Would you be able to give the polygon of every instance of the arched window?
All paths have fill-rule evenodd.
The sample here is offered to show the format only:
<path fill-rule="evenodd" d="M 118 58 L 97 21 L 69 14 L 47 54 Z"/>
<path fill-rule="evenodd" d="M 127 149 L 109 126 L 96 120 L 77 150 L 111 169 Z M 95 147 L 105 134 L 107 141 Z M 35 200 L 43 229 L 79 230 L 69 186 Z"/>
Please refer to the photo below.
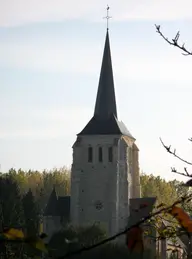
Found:
<path fill-rule="evenodd" d="M 114 148 L 110 147 L 108 149 L 108 160 L 109 162 L 113 162 L 113 149 Z"/>
<path fill-rule="evenodd" d="M 103 160 L 103 154 L 102 150 L 103 152 L 102 147 L 99 147 L 98 152 L 99 163 L 100 162 L 104 161 Z"/>
<path fill-rule="evenodd" d="M 90 164 L 93 160 L 93 149 L 94 148 L 90 147 L 88 149 L 88 161 Z"/>

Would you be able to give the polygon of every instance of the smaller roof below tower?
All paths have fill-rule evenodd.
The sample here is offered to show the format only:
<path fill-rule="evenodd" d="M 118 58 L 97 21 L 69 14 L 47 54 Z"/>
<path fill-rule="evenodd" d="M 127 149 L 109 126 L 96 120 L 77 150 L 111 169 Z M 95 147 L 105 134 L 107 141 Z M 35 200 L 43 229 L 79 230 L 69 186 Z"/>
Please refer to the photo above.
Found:
<path fill-rule="evenodd" d="M 156 197 L 145 197 L 143 198 L 134 198 L 130 199 L 130 209 L 129 226 L 135 224 L 144 218 L 150 215 L 150 214 L 153 210 L 155 203 L 157 199 Z"/>
<path fill-rule="evenodd" d="M 56 216 L 57 212 L 57 196 L 56 192 L 55 187 L 54 187 L 48 200 L 48 202 L 45 209 L 44 214 L 46 216 L 52 215 Z"/>
<path fill-rule="evenodd" d="M 53 190 L 50 196 L 46 207 L 44 212 L 44 216 L 61 216 L 67 218 L 65 219 L 69 219 L 70 215 L 70 196 L 57 196 L 55 188 L 53 188 Z"/>

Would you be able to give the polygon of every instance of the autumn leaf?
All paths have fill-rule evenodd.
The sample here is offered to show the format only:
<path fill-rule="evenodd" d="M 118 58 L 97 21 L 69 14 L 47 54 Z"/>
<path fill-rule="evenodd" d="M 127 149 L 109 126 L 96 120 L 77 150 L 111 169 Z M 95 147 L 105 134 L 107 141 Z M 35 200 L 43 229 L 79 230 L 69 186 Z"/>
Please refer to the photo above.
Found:
<path fill-rule="evenodd" d="M 43 233 L 38 237 L 32 237 L 26 238 L 26 242 L 30 245 L 38 250 L 42 251 L 43 252 L 48 253 L 48 251 L 43 240 L 44 239 L 48 236 L 44 233 Z"/>
<path fill-rule="evenodd" d="M 30 245 L 39 250 L 43 252 L 48 253 L 48 251 L 42 239 L 39 238 L 33 242 L 29 242 Z"/>
<path fill-rule="evenodd" d="M 48 253 L 48 251 L 43 241 L 47 236 L 45 233 L 42 233 L 39 237 L 35 238 L 29 237 L 25 237 L 23 231 L 17 229 L 12 228 L 8 229 L 4 229 L 3 234 L 7 239 L 15 240 L 16 239 L 21 239 L 21 241 L 22 241 L 43 252 Z"/>
<path fill-rule="evenodd" d="M 143 244 L 143 230 L 138 226 L 136 227 L 134 227 L 129 230 L 126 234 L 126 244 L 128 248 L 131 252 L 135 251 L 136 252 L 143 252 L 144 247 Z"/>
<path fill-rule="evenodd" d="M 172 216 L 176 218 L 182 227 L 186 229 L 188 232 L 192 232 L 192 221 L 190 217 L 182 208 L 175 206 L 173 206 L 173 207 L 169 212 Z"/>
<path fill-rule="evenodd" d="M 18 239 L 22 239 L 24 238 L 24 234 L 22 230 L 11 228 L 10 229 L 8 228 L 3 230 L 3 235 L 8 239 L 16 239 L 20 238 Z"/>

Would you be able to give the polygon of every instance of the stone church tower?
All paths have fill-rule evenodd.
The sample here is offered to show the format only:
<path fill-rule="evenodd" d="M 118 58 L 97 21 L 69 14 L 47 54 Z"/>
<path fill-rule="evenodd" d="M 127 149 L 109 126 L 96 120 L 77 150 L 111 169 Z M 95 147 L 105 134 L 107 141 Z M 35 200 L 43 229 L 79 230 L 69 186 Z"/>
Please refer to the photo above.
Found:
<path fill-rule="evenodd" d="M 122 229 L 127 225 L 129 213 L 130 198 L 140 198 L 140 187 L 138 157 L 138 149 L 135 143 L 135 139 L 127 129 L 123 122 L 118 120 L 112 66 L 109 38 L 109 32 L 107 30 L 97 95 L 94 113 L 92 118 L 81 132 L 77 134 L 77 138 L 73 146 L 73 159 L 71 177 L 71 186 L 70 215 L 71 223 L 75 225 L 84 225 L 98 223 L 105 227 L 108 233 L 112 235 Z"/>

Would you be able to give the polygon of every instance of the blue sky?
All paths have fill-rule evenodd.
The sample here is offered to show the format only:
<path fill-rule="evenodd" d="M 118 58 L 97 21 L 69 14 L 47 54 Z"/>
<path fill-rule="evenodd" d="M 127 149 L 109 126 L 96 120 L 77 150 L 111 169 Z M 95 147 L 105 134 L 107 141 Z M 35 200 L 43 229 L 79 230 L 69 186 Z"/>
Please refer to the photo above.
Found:
<path fill-rule="evenodd" d="M 92 116 L 94 107 L 106 31 L 106 23 L 102 18 L 105 14 L 105 5 L 111 5 L 110 39 L 119 119 L 123 120 L 127 127 L 135 138 L 140 149 L 140 166 L 142 171 L 155 174 L 167 179 L 182 179 L 170 172 L 170 167 L 174 166 L 181 170 L 185 166 L 165 152 L 160 143 L 159 139 L 160 135 L 167 144 L 172 144 L 183 157 L 191 159 L 192 146 L 187 139 L 192 136 L 191 112 L 192 108 L 191 98 L 192 94 L 191 77 L 192 58 L 183 56 L 180 51 L 166 44 L 155 31 L 154 24 L 161 24 L 163 32 L 172 39 L 176 32 L 180 29 L 182 39 L 192 50 L 192 35 L 191 31 L 192 21 L 190 12 L 192 5 L 191 1 L 156 1 L 146 0 L 144 5 L 141 0 L 133 1 L 116 1 L 112 0 L 107 2 L 82 0 L 79 6 L 77 1 L 43 0 L 34 1 L 22 0 L 8 0 L 0 0 L 0 157 L 1 171 L 5 172 L 11 167 L 27 169 L 50 169 L 54 167 L 70 166 L 72 157 L 72 146 L 77 134 L 85 125 Z"/>

